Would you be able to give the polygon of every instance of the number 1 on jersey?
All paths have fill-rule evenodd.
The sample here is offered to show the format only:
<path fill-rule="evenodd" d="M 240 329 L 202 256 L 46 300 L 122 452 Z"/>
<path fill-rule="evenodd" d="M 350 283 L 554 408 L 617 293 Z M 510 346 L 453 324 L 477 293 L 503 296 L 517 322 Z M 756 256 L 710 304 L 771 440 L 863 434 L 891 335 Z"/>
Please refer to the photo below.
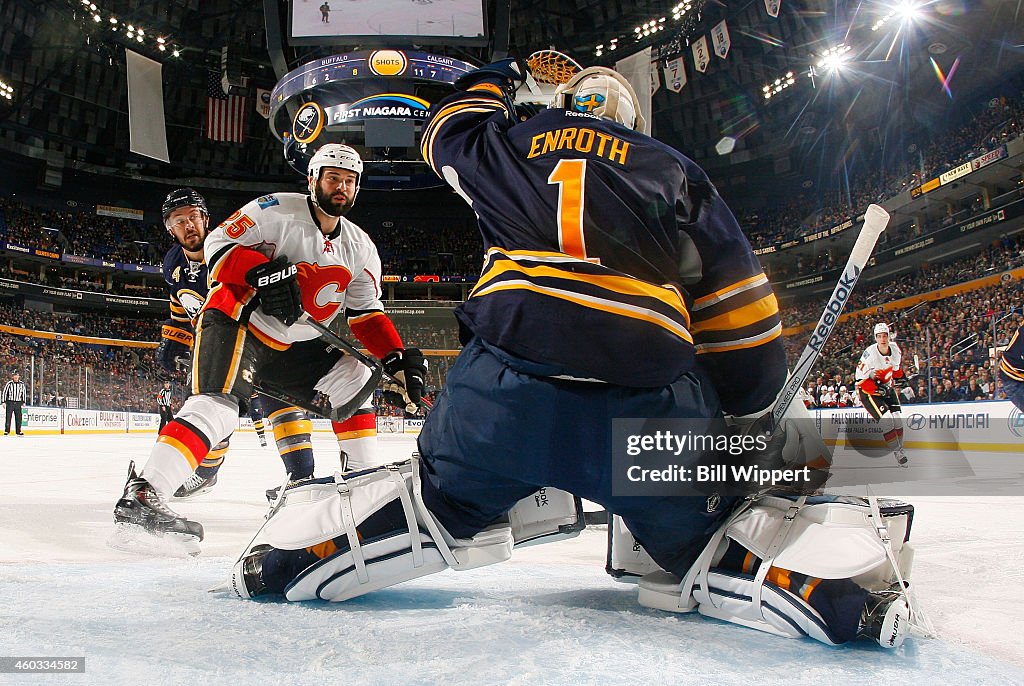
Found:
<path fill-rule="evenodd" d="M 558 184 L 559 190 L 557 216 L 559 245 L 561 252 L 582 260 L 599 263 L 599 258 L 587 257 L 583 226 L 584 185 L 587 161 L 578 159 L 564 159 L 559 161 L 547 179 L 548 184 Z"/>

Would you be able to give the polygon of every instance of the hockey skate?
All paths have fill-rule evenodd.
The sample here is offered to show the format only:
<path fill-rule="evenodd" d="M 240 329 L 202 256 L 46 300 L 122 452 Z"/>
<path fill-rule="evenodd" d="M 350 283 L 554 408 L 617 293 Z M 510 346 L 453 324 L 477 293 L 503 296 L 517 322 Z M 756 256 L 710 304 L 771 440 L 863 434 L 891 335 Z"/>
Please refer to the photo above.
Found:
<path fill-rule="evenodd" d="M 194 555 L 199 553 L 198 543 L 203 540 L 203 528 L 200 523 L 188 520 L 170 509 L 146 480 L 138 476 L 131 462 L 124 493 L 117 502 L 114 509 L 115 536 L 108 542 L 112 547 L 134 551 L 165 553 L 183 552 Z M 157 545 L 161 542 L 167 542 L 167 546 Z"/>
<path fill-rule="evenodd" d="M 902 447 L 899 447 L 894 452 L 894 456 L 898 464 L 902 467 L 907 468 L 908 466 L 908 459 Z"/>
<path fill-rule="evenodd" d="M 267 586 L 263 579 L 263 562 L 268 553 L 273 549 L 271 545 L 261 544 L 255 546 L 240 560 L 236 563 L 232 571 L 230 583 L 230 588 L 239 598 L 246 599 L 253 598 L 268 593 Z"/>
<path fill-rule="evenodd" d="M 212 474 L 209 478 L 204 478 L 194 471 L 193 474 L 177 489 L 173 495 L 173 499 L 180 500 L 189 499 L 198 496 L 207 492 L 213 488 L 217 481 L 217 473 Z"/>
<path fill-rule="evenodd" d="M 310 476 L 294 480 L 290 480 L 285 486 L 285 490 L 311 482 L 315 478 L 311 474 Z M 277 499 L 282 486 L 277 486 L 271 489 L 267 489 L 265 493 L 268 503 L 273 504 Z"/>
<path fill-rule="evenodd" d="M 898 586 L 889 590 L 871 593 L 862 612 L 858 637 L 875 641 L 884 648 L 895 649 L 900 647 L 908 634 L 910 626 L 910 609 L 904 593 L 898 590 Z"/>

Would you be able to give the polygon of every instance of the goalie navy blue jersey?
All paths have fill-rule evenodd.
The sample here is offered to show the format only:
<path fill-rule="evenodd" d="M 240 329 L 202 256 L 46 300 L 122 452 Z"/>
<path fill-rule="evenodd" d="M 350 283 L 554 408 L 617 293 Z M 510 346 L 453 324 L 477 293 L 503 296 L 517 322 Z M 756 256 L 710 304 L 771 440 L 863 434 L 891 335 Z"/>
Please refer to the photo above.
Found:
<path fill-rule="evenodd" d="M 1021 336 L 1021 331 L 1019 328 L 1014 334 L 1006 348 L 1004 350 L 1000 359 L 999 368 L 1009 379 L 1019 382 L 1024 382 L 1024 337 Z"/>
<path fill-rule="evenodd" d="M 739 225 L 701 168 L 671 147 L 608 120 L 560 109 L 549 109 L 522 123 L 514 123 L 502 99 L 486 83 L 448 97 L 433 109 L 422 138 L 421 152 L 427 163 L 475 209 L 484 243 L 485 261 L 480 279 L 465 304 L 455 312 L 463 326 L 486 342 L 529 360 L 555 365 L 570 375 L 636 387 L 666 386 L 698 363 L 710 373 L 727 413 L 746 414 L 768 407 L 785 380 L 786 368 L 777 300 Z"/>
<path fill-rule="evenodd" d="M 207 274 L 207 266 L 205 262 L 194 262 L 188 259 L 180 245 L 175 245 L 166 253 L 162 271 L 163 277 L 168 287 L 170 302 L 170 318 L 176 322 L 191 329 L 191 324 L 202 308 L 209 290 Z"/>

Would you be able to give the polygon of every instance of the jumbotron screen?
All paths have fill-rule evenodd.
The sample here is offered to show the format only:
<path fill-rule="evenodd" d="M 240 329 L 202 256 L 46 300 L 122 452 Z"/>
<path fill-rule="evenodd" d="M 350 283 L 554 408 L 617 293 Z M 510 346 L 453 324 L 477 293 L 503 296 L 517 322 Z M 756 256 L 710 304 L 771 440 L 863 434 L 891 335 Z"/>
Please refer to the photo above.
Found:
<path fill-rule="evenodd" d="M 484 44 L 486 20 L 483 0 L 379 0 L 293 0 L 290 4 L 290 35 L 292 44 L 350 44 L 374 41 L 391 42 L 397 37 L 436 38 L 447 44 L 460 45 Z"/>

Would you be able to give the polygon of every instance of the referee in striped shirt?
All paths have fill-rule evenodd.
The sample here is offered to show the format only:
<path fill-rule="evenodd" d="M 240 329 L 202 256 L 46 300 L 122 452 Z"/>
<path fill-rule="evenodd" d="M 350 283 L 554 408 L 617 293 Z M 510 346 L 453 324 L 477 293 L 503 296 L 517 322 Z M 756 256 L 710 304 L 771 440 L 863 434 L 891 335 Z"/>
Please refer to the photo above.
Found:
<path fill-rule="evenodd" d="M 173 420 L 173 414 L 172 405 L 173 399 L 170 381 L 164 381 L 162 389 L 158 392 L 157 397 L 158 410 L 160 415 L 160 430 L 162 430 L 166 424 Z"/>
<path fill-rule="evenodd" d="M 5 426 L 4 435 L 9 435 L 11 427 L 11 420 L 13 415 L 17 435 L 23 436 L 22 427 L 22 408 L 27 398 L 27 390 L 25 384 L 21 382 L 19 373 L 15 372 L 0 392 L 0 402 L 5 403 Z"/>

